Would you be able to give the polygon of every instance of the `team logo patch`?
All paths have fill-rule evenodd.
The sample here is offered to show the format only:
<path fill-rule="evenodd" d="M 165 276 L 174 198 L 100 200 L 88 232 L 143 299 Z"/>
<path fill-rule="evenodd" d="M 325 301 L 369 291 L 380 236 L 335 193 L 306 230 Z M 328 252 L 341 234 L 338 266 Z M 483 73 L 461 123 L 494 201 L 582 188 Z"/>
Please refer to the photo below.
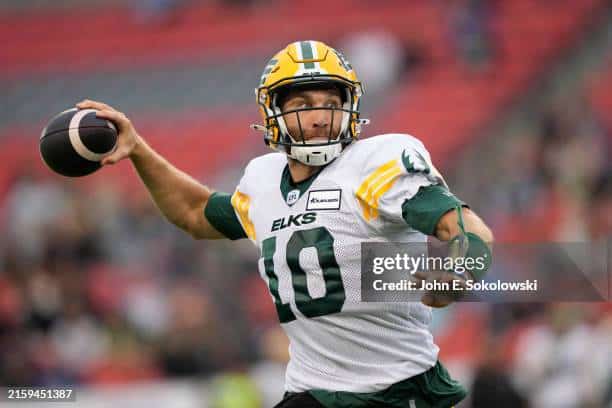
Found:
<path fill-rule="evenodd" d="M 341 189 L 335 190 L 315 190 L 309 192 L 308 197 L 306 209 L 307 211 L 318 210 L 339 210 L 341 203 Z"/>
<path fill-rule="evenodd" d="M 299 199 L 300 195 L 300 191 L 297 189 L 290 191 L 287 195 L 286 201 L 288 205 L 292 205 Z"/>

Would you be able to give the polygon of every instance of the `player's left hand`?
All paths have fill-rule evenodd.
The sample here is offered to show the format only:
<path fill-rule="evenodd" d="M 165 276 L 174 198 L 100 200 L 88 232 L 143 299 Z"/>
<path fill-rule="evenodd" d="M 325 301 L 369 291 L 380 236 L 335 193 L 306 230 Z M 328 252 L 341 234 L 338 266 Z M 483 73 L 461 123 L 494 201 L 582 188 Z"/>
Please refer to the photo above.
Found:
<path fill-rule="evenodd" d="M 448 286 L 451 290 L 445 290 L 427 291 L 421 298 L 421 302 L 426 305 L 431 307 L 440 308 L 444 307 L 459 299 L 465 294 L 466 286 L 466 276 L 446 271 L 416 271 L 413 276 L 414 276 L 420 286 L 422 281 L 435 282 Z M 456 291 L 452 289 L 456 287 Z"/>

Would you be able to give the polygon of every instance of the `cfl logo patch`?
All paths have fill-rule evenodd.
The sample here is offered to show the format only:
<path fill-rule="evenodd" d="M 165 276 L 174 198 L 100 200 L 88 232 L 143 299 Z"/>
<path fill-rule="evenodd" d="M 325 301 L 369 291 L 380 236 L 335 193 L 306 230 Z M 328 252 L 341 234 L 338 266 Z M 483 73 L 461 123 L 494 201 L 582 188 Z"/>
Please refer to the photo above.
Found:
<path fill-rule="evenodd" d="M 300 191 L 296 189 L 289 192 L 287 196 L 286 201 L 288 205 L 293 205 L 298 200 L 300 195 Z"/>

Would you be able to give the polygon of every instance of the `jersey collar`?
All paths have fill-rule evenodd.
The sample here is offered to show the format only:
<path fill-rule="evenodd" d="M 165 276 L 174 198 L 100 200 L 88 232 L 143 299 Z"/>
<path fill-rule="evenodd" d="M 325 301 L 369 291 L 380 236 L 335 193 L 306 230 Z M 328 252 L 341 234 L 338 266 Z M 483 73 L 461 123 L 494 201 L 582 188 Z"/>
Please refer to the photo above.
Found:
<path fill-rule="evenodd" d="M 291 206 L 300 199 L 305 191 L 307 191 L 314 181 L 326 166 L 320 167 L 316 172 L 306 179 L 297 183 L 292 180 L 288 164 L 284 167 L 281 179 L 280 186 L 281 194 L 287 205 Z"/>

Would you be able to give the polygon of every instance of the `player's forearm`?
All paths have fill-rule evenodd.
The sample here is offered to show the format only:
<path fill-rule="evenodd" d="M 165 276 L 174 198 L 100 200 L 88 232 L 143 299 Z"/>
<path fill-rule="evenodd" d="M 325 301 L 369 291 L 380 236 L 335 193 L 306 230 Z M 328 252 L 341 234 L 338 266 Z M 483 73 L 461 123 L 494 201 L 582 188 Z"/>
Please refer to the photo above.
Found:
<path fill-rule="evenodd" d="M 481 218 L 468 208 L 463 208 L 462 211 L 463 224 L 465 231 L 473 233 L 481 238 L 482 240 L 490 245 L 493 241 L 493 234 Z M 448 241 L 462 233 L 459 223 L 459 219 L 457 211 L 448 211 L 439 221 L 435 233 L 437 238 L 443 241 Z"/>
<path fill-rule="evenodd" d="M 484 242 L 491 246 L 494 240 L 493 234 L 489 227 L 485 224 L 483 220 L 478 217 L 474 212 L 470 211 L 464 219 L 464 226 L 466 232 L 471 232 L 475 234 L 481 238 Z"/>
<path fill-rule="evenodd" d="M 197 230 L 202 228 L 201 224 L 204 220 L 203 210 L 210 196 L 211 192 L 207 187 L 202 185 L 185 173 L 175 167 L 150 147 L 143 139 L 139 138 L 138 143 L 130 155 L 131 160 L 136 170 L 149 192 L 152 198 L 165 217 L 180 228 L 194 235 Z"/>

